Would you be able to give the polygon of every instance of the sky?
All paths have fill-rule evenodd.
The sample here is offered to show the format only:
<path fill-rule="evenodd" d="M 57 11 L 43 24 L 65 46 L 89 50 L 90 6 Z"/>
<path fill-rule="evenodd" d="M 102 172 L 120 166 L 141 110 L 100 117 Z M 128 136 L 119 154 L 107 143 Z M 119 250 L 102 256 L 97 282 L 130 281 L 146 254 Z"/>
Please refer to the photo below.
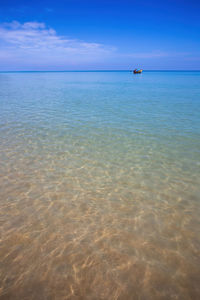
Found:
<path fill-rule="evenodd" d="M 0 0 L 0 71 L 22 71 L 51 70 L 55 71 L 74 70 L 130 70 L 136 68 L 142 68 L 148 70 L 200 70 L 200 1 L 192 0 L 107 0 L 36 0 L 32 1 L 24 0 Z"/>

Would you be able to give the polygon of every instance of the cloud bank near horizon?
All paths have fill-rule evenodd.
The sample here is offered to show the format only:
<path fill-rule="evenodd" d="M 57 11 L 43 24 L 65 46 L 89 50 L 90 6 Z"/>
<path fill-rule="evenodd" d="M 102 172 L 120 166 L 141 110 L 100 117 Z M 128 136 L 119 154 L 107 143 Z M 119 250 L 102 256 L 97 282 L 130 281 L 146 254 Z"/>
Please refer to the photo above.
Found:
<path fill-rule="evenodd" d="M 75 67 L 84 64 L 89 64 L 95 62 L 100 62 L 109 58 L 116 50 L 114 47 L 108 46 L 102 44 L 83 41 L 77 39 L 73 39 L 58 35 L 54 29 L 47 27 L 45 23 L 33 22 L 20 23 L 16 21 L 9 23 L 5 23 L 0 26 L 0 64 L 4 66 L 13 64 L 13 68 L 29 68 L 32 66 L 44 68 L 47 67 Z"/>
<path fill-rule="evenodd" d="M 47 27 L 46 23 L 38 22 L 29 22 L 21 23 L 17 21 L 0 24 L 0 71 L 35 70 L 57 70 L 98 69 L 130 69 L 134 67 L 139 67 L 152 69 L 156 69 L 156 66 L 161 66 L 161 69 L 167 66 L 173 66 L 174 62 L 178 62 L 182 67 L 182 61 L 186 65 L 194 61 L 194 55 L 186 53 L 170 53 L 159 49 L 152 51 L 141 52 L 136 50 L 132 53 L 124 53 L 113 46 L 92 42 L 82 41 L 78 39 L 69 38 L 58 34 L 54 29 Z M 195 56 L 196 61 L 200 58 Z"/>

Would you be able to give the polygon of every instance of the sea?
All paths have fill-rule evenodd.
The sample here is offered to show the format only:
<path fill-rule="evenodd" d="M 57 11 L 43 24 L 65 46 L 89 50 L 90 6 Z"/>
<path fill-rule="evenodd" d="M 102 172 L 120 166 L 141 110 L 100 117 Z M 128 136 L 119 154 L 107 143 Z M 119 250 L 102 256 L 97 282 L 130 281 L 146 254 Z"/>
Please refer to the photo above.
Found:
<path fill-rule="evenodd" d="M 79 71 L 75 72 L 0 72 L 0 280 L 0 299 L 35 300 L 147 300 L 166 299 L 195 300 L 200 299 L 200 71 L 145 71 L 141 74 L 134 74 L 128 71 Z"/>

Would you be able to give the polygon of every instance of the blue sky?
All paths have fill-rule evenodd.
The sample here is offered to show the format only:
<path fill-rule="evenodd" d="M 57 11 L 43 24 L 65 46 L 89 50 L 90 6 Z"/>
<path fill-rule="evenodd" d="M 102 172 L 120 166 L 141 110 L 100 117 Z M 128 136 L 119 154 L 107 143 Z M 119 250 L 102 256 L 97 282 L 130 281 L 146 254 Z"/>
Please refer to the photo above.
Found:
<path fill-rule="evenodd" d="M 182 70 L 189 69 L 200 70 L 200 1 L 186 0 L 131 0 L 114 0 L 92 0 L 66 0 L 56 1 L 46 0 L 34 1 L 16 0 L 10 1 L 0 1 L 0 70 L 73 70 L 132 69 L 136 67 L 146 69 L 177 69 Z"/>

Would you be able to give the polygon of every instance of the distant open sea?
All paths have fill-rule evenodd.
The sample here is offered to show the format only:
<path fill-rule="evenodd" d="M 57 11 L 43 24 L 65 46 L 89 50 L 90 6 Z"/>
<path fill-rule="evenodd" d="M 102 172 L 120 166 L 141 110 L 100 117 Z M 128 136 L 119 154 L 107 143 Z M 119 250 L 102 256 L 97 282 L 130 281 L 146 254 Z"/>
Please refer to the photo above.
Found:
<path fill-rule="evenodd" d="M 200 300 L 200 72 L 185 71 L 179 72 L 145 72 L 135 75 L 128 72 L 0 72 L 0 79 L 0 270 L 0 299 L 35 300 L 71 299 L 76 300 L 146 300 L 165 299 Z"/>

